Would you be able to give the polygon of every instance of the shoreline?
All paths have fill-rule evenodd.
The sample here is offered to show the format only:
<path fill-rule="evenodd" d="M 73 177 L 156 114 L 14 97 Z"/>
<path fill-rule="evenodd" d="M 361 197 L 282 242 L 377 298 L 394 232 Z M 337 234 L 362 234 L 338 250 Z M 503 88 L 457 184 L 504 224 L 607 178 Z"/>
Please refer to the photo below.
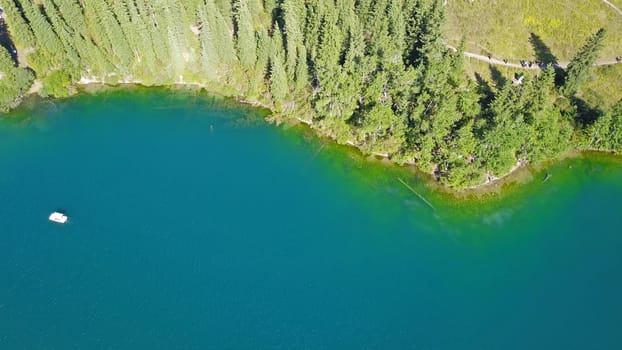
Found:
<path fill-rule="evenodd" d="M 449 187 L 437 180 L 434 175 L 422 171 L 412 162 L 400 165 L 392 161 L 389 153 L 372 152 L 368 154 L 363 152 L 353 141 L 349 140 L 343 145 L 355 150 L 368 159 L 380 157 L 382 161 L 386 161 L 395 166 L 405 168 L 421 176 L 426 181 L 426 186 L 436 191 L 451 195 L 458 198 L 464 198 L 473 197 L 480 198 L 495 194 L 500 194 L 507 185 L 522 184 L 535 180 L 531 171 L 540 171 L 545 167 L 568 158 L 580 158 L 585 153 L 611 154 L 616 155 L 615 153 L 597 150 L 585 149 L 572 149 L 556 158 L 540 162 L 535 164 L 519 162 L 506 173 L 498 177 L 487 175 L 487 180 L 483 183 L 459 189 Z M 203 90 L 209 95 L 232 99 L 238 103 L 244 104 L 253 107 L 267 109 L 272 115 L 276 113 L 271 106 L 257 100 L 249 100 L 242 96 L 228 96 L 212 90 L 209 85 L 203 83 L 179 81 L 160 85 L 144 85 L 141 79 L 126 79 L 110 84 L 101 79 L 82 77 L 74 84 L 84 89 L 90 86 L 100 86 L 106 89 L 122 88 L 132 86 L 137 86 L 143 88 L 152 88 L 189 87 Z M 307 120 L 300 117 L 290 117 L 283 121 L 303 125 L 313 131 L 315 136 L 330 139 L 335 145 L 341 145 L 330 135 L 321 133 L 315 128 L 312 120 Z M 36 89 L 31 88 L 23 97 L 35 96 L 41 85 Z M 265 118 L 268 123 L 272 123 L 276 121 Z"/>
<path fill-rule="evenodd" d="M 144 85 L 142 80 L 137 79 L 131 80 L 126 79 L 119 81 L 115 84 L 110 84 L 100 79 L 81 77 L 81 79 L 74 83 L 81 87 L 88 87 L 89 85 L 96 86 L 102 86 L 110 88 L 113 88 L 121 86 L 129 86 L 133 85 L 145 88 L 151 88 L 188 87 L 192 87 L 204 90 L 208 94 L 225 98 L 230 98 L 240 103 L 270 110 L 271 113 L 274 113 L 271 106 L 257 100 L 250 100 L 242 96 L 230 96 L 219 93 L 211 89 L 209 85 L 203 83 L 195 82 L 176 81 L 172 83 L 159 85 Z"/>

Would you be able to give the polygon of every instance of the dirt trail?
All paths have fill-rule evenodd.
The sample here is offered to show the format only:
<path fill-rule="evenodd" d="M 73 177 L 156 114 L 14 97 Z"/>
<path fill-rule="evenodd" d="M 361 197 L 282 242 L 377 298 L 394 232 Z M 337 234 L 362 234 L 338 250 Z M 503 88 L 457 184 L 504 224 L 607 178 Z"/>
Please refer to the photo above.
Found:
<path fill-rule="evenodd" d="M 621 10 L 613 4 L 610 2 L 606 0 L 603 0 L 604 3 L 610 7 L 621 16 L 622 16 L 622 10 Z"/>
<path fill-rule="evenodd" d="M 528 66 L 524 66 L 519 63 L 512 62 L 508 60 L 503 60 L 496 58 L 493 56 L 489 56 L 468 52 L 464 52 L 464 56 L 471 58 L 484 62 L 495 65 L 499 65 L 509 67 L 521 69 L 531 69 L 533 70 L 542 68 L 537 65 L 538 64 L 534 64 L 530 67 Z M 618 61 L 614 58 L 610 59 L 602 59 L 597 61 L 595 65 L 600 66 L 618 64 L 622 63 L 621 61 Z M 569 62 L 563 61 L 554 64 L 555 67 L 564 68 L 568 66 Z M 457 49 L 450 45 L 445 45 L 456 53 Z"/>

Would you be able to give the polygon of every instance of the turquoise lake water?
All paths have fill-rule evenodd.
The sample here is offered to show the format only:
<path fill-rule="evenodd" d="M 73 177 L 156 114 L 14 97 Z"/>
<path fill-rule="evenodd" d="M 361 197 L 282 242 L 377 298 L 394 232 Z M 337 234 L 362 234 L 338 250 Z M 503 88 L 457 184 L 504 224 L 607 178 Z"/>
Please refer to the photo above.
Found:
<path fill-rule="evenodd" d="M 60 101 L 33 103 L 0 122 L 0 349 L 621 349 L 622 337 L 622 161 L 602 156 L 565 160 L 546 169 L 552 176 L 543 183 L 544 172 L 533 172 L 535 180 L 496 199 L 484 201 L 457 201 L 430 190 L 411 171 L 366 160 L 351 150 L 314 137 L 302 127 L 279 127 L 265 123 L 260 115 L 247 108 L 189 93 L 139 89 L 135 91 L 112 91 Z M 71 218 L 65 226 L 49 222 L 47 215 L 62 208 Z M 403 180 L 431 202 L 431 208 L 397 180 Z"/>

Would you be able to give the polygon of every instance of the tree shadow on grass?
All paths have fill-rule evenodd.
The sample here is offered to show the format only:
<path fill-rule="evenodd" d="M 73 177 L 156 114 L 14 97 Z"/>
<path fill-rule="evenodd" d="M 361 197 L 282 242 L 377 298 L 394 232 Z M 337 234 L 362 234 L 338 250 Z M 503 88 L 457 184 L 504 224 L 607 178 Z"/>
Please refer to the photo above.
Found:
<path fill-rule="evenodd" d="M 18 65 L 17 51 L 14 44 L 11 39 L 8 32 L 6 24 L 1 16 L 0 18 L 0 46 L 4 47 L 7 50 L 16 66 Z"/>
<path fill-rule="evenodd" d="M 475 79 L 477 83 L 477 91 L 482 97 L 480 98 L 480 102 L 483 107 L 487 108 L 493 99 L 494 97 L 494 93 L 492 88 L 489 84 L 479 73 L 475 73 Z"/>
<path fill-rule="evenodd" d="M 542 40 L 537 34 L 531 33 L 529 40 L 533 48 L 535 54 L 536 60 L 542 64 L 541 67 L 544 67 L 548 65 L 552 65 L 555 70 L 555 83 L 557 87 L 561 87 L 565 81 L 565 72 L 559 65 L 557 57 L 552 53 L 550 49 Z"/>
<path fill-rule="evenodd" d="M 598 108 L 591 106 L 585 101 L 583 99 L 576 96 L 570 98 L 572 103 L 576 108 L 576 112 L 575 121 L 579 124 L 585 127 L 592 124 L 599 118 L 604 114 L 604 111 Z"/>
<path fill-rule="evenodd" d="M 489 65 L 491 76 L 492 81 L 498 89 L 502 88 L 508 81 L 504 76 L 502 72 L 498 70 L 495 66 L 491 65 Z"/>
<path fill-rule="evenodd" d="M 530 37 L 529 41 L 533 48 L 535 55 L 536 60 L 541 62 L 545 64 L 549 64 L 549 63 L 554 65 L 558 64 L 558 60 L 555 55 L 551 52 L 550 48 L 545 44 L 539 36 L 533 33 L 530 33 Z"/>

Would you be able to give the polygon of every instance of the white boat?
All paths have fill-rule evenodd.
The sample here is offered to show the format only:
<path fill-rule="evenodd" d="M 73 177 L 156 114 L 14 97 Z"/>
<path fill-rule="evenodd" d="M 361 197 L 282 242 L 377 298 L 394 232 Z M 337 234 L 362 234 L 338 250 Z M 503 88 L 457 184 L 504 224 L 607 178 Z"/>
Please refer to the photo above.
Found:
<path fill-rule="evenodd" d="M 66 223 L 68 219 L 68 217 L 62 213 L 58 212 L 54 212 L 49 216 L 49 220 L 54 222 L 61 223 Z"/>

